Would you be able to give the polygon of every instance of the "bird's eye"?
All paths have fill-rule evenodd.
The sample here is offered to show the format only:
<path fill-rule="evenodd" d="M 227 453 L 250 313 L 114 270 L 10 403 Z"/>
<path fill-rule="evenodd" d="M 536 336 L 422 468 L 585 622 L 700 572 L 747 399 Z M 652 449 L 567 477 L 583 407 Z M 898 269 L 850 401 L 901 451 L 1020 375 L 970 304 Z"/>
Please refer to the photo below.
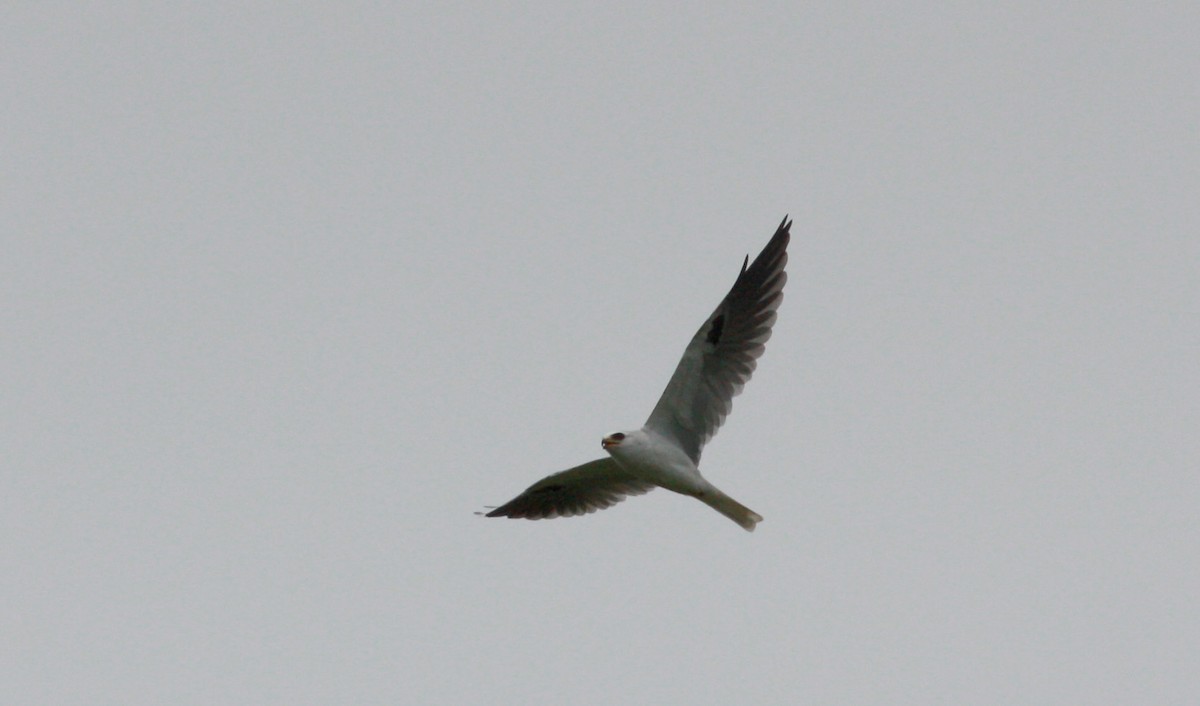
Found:
<path fill-rule="evenodd" d="M 625 440 L 625 434 L 619 432 L 611 435 L 611 439 L 618 441 Z"/>

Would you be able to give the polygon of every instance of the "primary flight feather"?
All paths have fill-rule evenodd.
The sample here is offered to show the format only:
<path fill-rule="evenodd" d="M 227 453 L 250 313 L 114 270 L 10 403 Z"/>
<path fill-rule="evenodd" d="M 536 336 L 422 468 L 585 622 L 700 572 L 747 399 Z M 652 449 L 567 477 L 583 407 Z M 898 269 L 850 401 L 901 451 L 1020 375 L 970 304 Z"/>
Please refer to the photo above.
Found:
<path fill-rule="evenodd" d="M 748 256 L 731 290 L 692 338 L 657 404 L 641 430 L 612 433 L 603 438 L 602 447 L 610 455 L 546 477 L 486 516 L 537 519 L 582 515 L 615 505 L 627 496 L 644 494 L 657 486 L 697 498 L 752 532 L 762 517 L 731 498 L 702 477 L 697 468 L 704 445 L 711 439 L 732 409 L 732 400 L 749 380 L 770 336 L 787 278 L 785 270 L 791 223 L 786 216 L 762 251 L 750 264 Z"/>

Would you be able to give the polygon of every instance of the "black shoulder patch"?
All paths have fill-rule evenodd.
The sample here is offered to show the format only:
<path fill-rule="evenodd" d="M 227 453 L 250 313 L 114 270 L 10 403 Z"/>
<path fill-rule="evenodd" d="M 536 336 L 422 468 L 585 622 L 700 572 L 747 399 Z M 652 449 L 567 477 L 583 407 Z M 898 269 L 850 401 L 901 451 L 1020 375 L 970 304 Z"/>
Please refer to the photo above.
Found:
<path fill-rule="evenodd" d="M 713 321 L 710 329 L 706 337 L 706 341 L 711 344 L 715 345 L 719 343 L 723 329 L 725 317 L 724 313 L 720 313 Z"/>

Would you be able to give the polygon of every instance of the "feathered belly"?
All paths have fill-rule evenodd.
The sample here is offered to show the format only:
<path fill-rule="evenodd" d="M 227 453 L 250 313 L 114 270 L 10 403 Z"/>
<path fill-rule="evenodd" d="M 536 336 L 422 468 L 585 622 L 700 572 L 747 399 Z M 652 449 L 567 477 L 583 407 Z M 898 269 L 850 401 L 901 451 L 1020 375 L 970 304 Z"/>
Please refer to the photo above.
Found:
<path fill-rule="evenodd" d="M 708 489 L 709 485 L 701 475 L 686 454 L 673 445 L 663 443 L 648 445 L 634 449 L 617 448 L 610 451 L 613 457 L 624 470 L 642 480 L 675 492 L 691 496 L 696 496 Z"/>

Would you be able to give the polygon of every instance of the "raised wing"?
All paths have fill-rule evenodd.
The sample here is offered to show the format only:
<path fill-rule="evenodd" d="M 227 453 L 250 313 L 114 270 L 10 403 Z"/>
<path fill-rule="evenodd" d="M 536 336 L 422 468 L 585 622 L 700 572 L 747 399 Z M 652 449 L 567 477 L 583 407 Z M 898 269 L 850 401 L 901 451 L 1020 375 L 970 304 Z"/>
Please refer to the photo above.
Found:
<path fill-rule="evenodd" d="M 620 469 L 612 458 L 602 458 L 549 476 L 537 482 L 511 501 L 487 513 L 487 517 L 525 518 L 531 520 L 581 515 L 610 507 L 623 500 L 625 496 L 645 494 L 656 486 L 639 480 Z"/>
<path fill-rule="evenodd" d="M 704 445 L 716 432 L 732 408 L 732 398 L 738 394 L 751 376 L 770 336 L 786 280 L 787 246 L 789 242 L 791 221 L 785 217 L 772 238 L 755 260 L 747 268 L 748 255 L 734 286 L 689 343 L 671 379 L 645 425 L 647 429 L 672 439 L 698 464 Z"/>

